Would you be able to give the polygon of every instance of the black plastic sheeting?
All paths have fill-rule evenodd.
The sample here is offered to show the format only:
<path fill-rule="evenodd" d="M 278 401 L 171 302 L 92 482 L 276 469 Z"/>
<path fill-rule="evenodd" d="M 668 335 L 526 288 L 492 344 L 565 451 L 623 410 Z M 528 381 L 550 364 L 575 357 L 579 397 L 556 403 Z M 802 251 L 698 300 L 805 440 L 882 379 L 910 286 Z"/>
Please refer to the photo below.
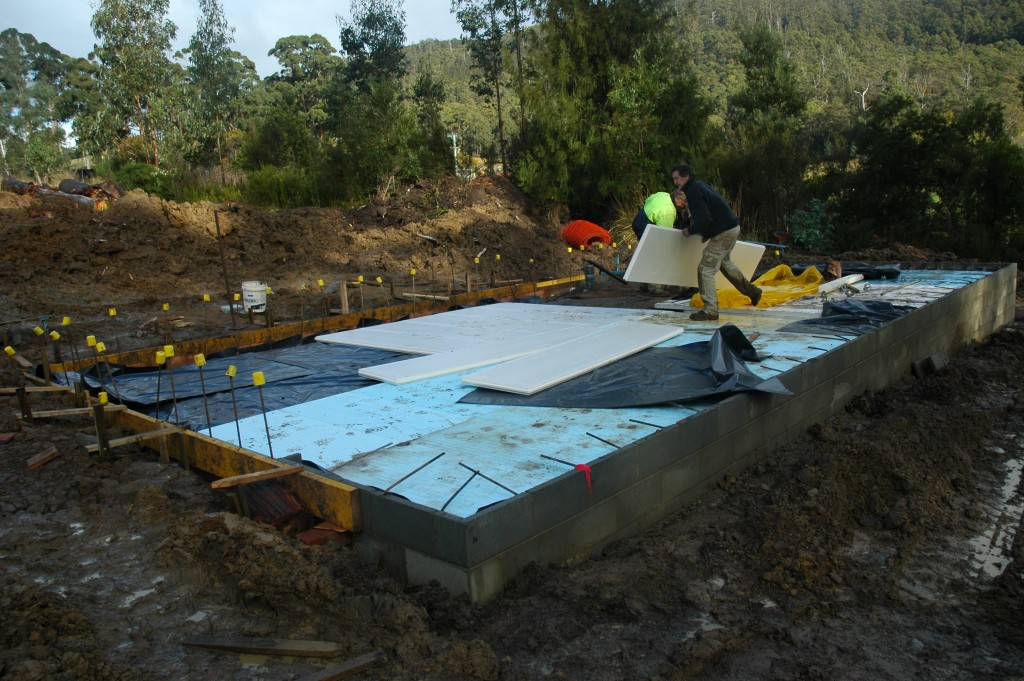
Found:
<path fill-rule="evenodd" d="M 207 428 L 206 410 L 210 415 L 210 426 L 234 421 L 236 406 L 239 419 L 268 411 L 327 397 L 377 383 L 358 375 L 359 368 L 408 359 L 411 355 L 382 350 L 312 342 L 303 345 L 208 359 L 201 376 L 199 367 L 192 365 L 173 368 L 173 393 L 171 391 L 171 370 L 118 373 L 115 366 L 113 382 L 103 366 L 98 369 L 107 393 L 140 412 L 199 431 Z M 262 371 L 267 382 L 262 387 L 263 400 L 261 405 L 260 391 L 253 386 L 252 373 Z M 91 370 L 84 378 L 90 388 L 101 389 L 99 377 Z M 226 372 L 229 365 L 236 366 L 234 401 Z M 161 391 L 157 405 L 157 388 Z"/>
<path fill-rule="evenodd" d="M 651 348 L 530 396 L 518 395 L 479 387 L 465 396 L 459 402 L 478 404 L 574 408 L 619 408 L 685 402 L 749 391 L 792 394 L 777 377 L 762 380 L 748 369 L 744 361 L 757 361 L 761 359 L 742 331 L 730 323 L 719 328 L 710 340 L 666 348 Z"/>
<path fill-rule="evenodd" d="M 915 309 L 909 306 L 897 306 L 885 301 L 873 300 L 858 300 L 854 298 L 834 301 L 830 300 L 824 303 L 821 317 L 803 320 L 789 324 L 779 329 L 783 332 L 817 334 L 828 332 L 858 336 L 870 332 Z"/>
<path fill-rule="evenodd" d="M 866 280 L 897 279 L 901 273 L 901 267 L 899 263 L 887 264 L 856 262 L 845 262 L 841 262 L 842 275 L 863 274 Z M 791 264 L 789 268 L 798 276 L 810 267 L 814 267 L 824 275 L 828 263 L 812 263 L 808 264 Z"/>

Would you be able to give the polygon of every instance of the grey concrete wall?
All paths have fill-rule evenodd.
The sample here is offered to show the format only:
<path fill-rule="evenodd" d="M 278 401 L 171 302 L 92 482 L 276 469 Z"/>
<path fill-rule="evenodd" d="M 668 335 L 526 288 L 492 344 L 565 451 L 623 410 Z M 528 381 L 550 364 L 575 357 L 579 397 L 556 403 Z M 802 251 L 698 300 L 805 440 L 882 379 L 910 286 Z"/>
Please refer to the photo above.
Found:
<path fill-rule="evenodd" d="M 593 491 L 588 494 L 582 473 L 572 473 L 496 505 L 468 519 L 460 519 L 389 496 L 366 491 L 361 494 L 364 528 L 358 541 L 373 550 L 393 572 L 413 584 L 437 580 L 450 591 L 481 601 L 491 598 L 530 563 L 571 563 L 584 560 L 611 542 L 634 535 L 701 496 L 726 474 L 741 471 L 835 412 L 865 390 L 879 390 L 910 373 L 913 362 L 939 352 L 949 353 L 986 336 L 1014 319 L 1016 265 L 1009 265 L 889 324 L 796 367 L 782 376 L 793 395 L 739 394 L 592 463 Z"/>

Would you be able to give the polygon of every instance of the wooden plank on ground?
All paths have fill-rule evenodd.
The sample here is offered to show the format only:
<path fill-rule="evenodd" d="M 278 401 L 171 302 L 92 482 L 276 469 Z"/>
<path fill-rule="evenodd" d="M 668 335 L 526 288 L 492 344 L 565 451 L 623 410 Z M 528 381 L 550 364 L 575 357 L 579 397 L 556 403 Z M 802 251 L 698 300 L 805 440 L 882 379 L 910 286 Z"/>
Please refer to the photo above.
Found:
<path fill-rule="evenodd" d="M 35 418 L 59 417 L 83 415 L 92 415 L 94 410 L 90 407 L 83 407 L 81 408 L 70 408 L 54 410 L 33 411 L 32 416 Z M 126 409 L 125 405 L 105 405 L 105 411 L 117 411 Z"/>
<path fill-rule="evenodd" d="M 25 388 L 26 392 L 31 393 L 73 392 L 72 388 L 65 386 L 50 385 L 46 386 L 28 386 Z M 0 395 L 16 395 L 17 388 L 9 387 L 0 388 Z"/>
<path fill-rule="evenodd" d="M 187 638 L 183 641 L 183 645 L 223 651 L 251 654 L 314 657 L 338 657 L 344 653 L 344 647 L 339 643 L 324 641 L 289 639 L 273 639 L 227 636 L 217 636 L 199 635 Z"/>
<path fill-rule="evenodd" d="M 336 681 L 347 678 L 365 670 L 379 663 L 383 658 L 380 652 L 374 651 L 351 659 L 339 665 L 332 666 L 301 678 L 299 681 Z"/>
<path fill-rule="evenodd" d="M 26 461 L 29 470 L 35 469 L 43 465 L 56 458 L 59 454 L 59 452 L 55 446 L 52 446 L 47 449 L 33 456 Z"/>
<path fill-rule="evenodd" d="M 141 433 L 134 435 L 110 440 L 108 444 L 109 448 L 143 442 L 147 440 L 172 434 L 182 432 L 182 429 L 177 427 L 170 427 L 163 429 Z M 99 444 L 87 445 L 86 450 L 91 453 L 97 452 L 100 448 Z"/>
<path fill-rule="evenodd" d="M 215 481 L 210 484 L 213 489 L 221 489 L 244 485 L 264 480 L 283 477 L 300 473 L 306 468 L 301 465 L 295 465 L 278 468 L 273 468 L 261 471 L 224 478 Z"/>

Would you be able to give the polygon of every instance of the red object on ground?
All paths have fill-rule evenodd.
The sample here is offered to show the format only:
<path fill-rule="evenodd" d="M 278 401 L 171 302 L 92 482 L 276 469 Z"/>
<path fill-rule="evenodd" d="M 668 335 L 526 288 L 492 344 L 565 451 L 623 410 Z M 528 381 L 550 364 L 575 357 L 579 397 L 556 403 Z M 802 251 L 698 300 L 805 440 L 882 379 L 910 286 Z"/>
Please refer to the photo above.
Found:
<path fill-rule="evenodd" d="M 570 246 L 578 248 L 582 245 L 589 246 L 594 243 L 599 242 L 609 245 L 613 242 L 610 232 L 596 224 L 583 220 L 576 220 L 566 224 L 561 233 L 561 239 Z"/>

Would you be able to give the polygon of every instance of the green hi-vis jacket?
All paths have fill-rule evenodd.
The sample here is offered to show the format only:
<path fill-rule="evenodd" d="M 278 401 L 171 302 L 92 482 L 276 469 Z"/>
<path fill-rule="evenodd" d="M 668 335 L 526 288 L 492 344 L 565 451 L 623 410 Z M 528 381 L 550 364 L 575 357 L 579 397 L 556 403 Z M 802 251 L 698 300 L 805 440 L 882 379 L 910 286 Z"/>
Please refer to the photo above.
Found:
<path fill-rule="evenodd" d="M 643 205 L 643 210 L 653 224 L 664 227 L 670 228 L 674 226 L 677 214 L 677 210 L 670 193 L 666 192 L 656 192 L 646 199 Z"/>

